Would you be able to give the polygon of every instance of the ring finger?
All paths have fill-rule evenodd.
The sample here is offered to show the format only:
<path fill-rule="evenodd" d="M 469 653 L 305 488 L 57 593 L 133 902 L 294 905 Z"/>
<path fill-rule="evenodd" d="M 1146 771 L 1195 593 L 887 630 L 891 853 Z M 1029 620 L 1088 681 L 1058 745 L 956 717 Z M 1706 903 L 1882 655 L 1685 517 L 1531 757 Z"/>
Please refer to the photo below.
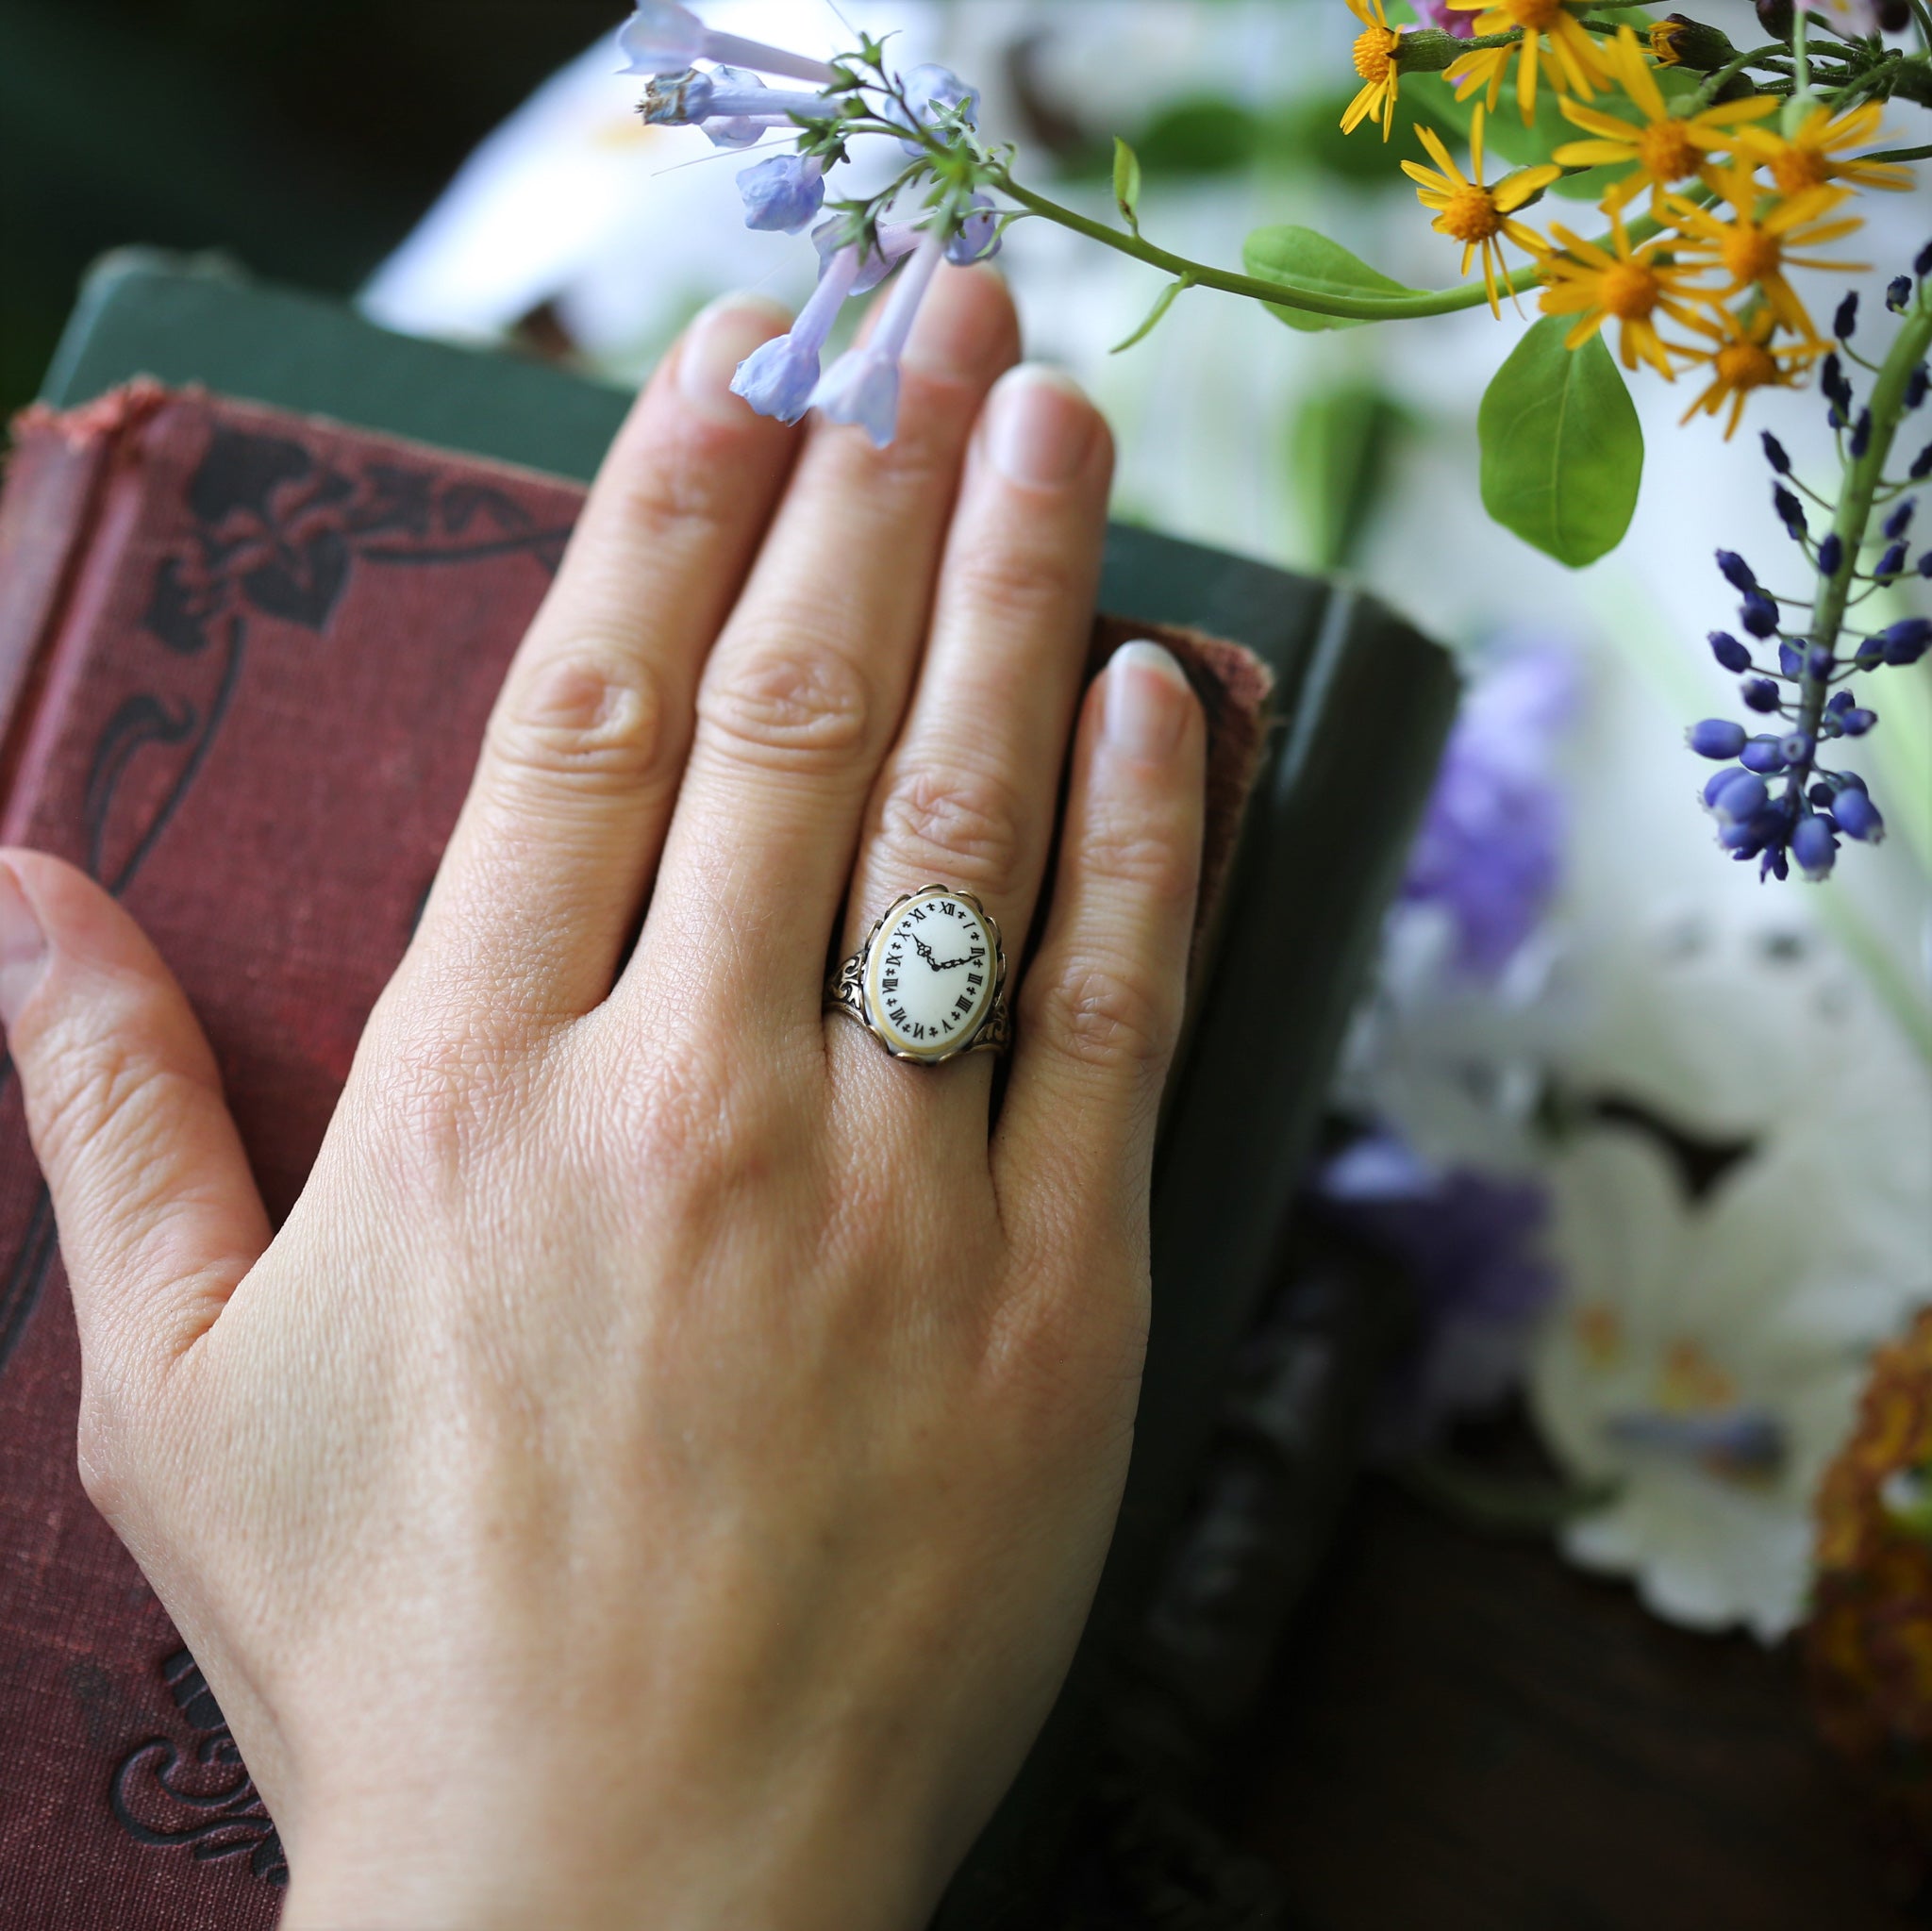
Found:
<path fill-rule="evenodd" d="M 1029 364 L 1008 372 L 992 390 L 975 432 L 940 574 L 928 646 L 908 717 L 872 792 L 851 891 L 842 951 L 849 955 L 885 907 L 899 895 L 937 880 L 975 893 L 1001 926 L 1012 965 L 1024 944 L 1051 846 L 1057 798 L 1091 627 L 1112 460 L 1111 440 L 1100 415 L 1070 378 Z M 857 1029 L 840 1026 L 831 1049 L 856 1080 L 841 1079 L 865 1107 L 884 1084 L 921 1110 L 984 1137 L 985 1115 L 892 1066 Z M 945 962 L 924 961 L 928 975 Z"/>

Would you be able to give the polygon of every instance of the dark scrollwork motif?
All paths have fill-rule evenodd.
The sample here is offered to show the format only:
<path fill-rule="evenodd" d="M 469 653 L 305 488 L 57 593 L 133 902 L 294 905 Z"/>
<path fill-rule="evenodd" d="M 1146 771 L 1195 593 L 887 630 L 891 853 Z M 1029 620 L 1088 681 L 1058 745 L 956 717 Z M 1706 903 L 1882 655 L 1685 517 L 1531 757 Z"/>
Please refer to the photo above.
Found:
<path fill-rule="evenodd" d="M 109 1798 L 114 1818 L 137 1842 L 160 1849 L 187 1849 L 193 1858 L 206 1861 L 246 1855 L 252 1873 L 276 1888 L 287 1885 L 288 1866 L 276 1829 L 252 1781 L 219 1706 L 191 1654 L 184 1649 L 172 1654 L 160 1667 L 174 1702 L 196 1738 L 188 1746 L 158 1737 L 140 1745 L 117 1767 Z"/>
<path fill-rule="evenodd" d="M 349 469 L 325 461 L 298 440 L 230 426 L 217 426 L 185 493 L 192 532 L 156 567 L 142 627 L 161 648 L 152 688 L 132 691 L 110 712 L 92 747 L 82 807 L 86 858 L 91 874 L 116 896 L 126 891 L 192 787 L 225 720 L 242 675 L 250 616 L 269 617 L 323 635 L 358 563 L 394 568 L 458 564 L 521 553 L 554 575 L 570 533 L 570 524 L 539 525 L 529 508 L 506 491 L 429 466 L 373 459 Z M 51 1216 L 43 1194 L 25 1245 L 0 1270 L 0 1372 L 33 1311 L 53 1254 Z M 11 1070 L 0 1057 L 0 1087 Z"/>

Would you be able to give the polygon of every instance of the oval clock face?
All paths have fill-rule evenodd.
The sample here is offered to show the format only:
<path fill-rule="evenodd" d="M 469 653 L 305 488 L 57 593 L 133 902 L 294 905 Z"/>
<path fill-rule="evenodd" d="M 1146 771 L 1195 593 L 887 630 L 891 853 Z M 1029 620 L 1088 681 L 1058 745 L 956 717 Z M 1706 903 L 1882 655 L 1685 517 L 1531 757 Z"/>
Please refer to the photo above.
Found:
<path fill-rule="evenodd" d="M 894 1049 L 918 1057 L 938 1057 L 960 1049 L 981 1023 L 993 993 L 997 957 L 986 922 L 968 901 L 941 888 L 918 893 L 896 911 L 874 942 L 867 966 L 865 996 L 874 1023 Z"/>

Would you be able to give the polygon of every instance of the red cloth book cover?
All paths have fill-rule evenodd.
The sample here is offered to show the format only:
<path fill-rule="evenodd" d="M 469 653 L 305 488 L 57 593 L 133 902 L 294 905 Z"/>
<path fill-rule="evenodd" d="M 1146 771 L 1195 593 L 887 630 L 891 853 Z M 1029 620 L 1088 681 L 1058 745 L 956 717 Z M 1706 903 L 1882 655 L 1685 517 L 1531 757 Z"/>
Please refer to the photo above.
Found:
<path fill-rule="evenodd" d="M 0 509 L 0 841 L 58 853 L 107 884 L 140 921 L 183 983 L 209 1035 L 271 1214 L 284 1215 L 303 1185 L 371 1006 L 402 953 L 454 821 L 501 674 L 558 563 L 583 491 L 559 480 L 278 411 L 139 383 L 65 416 L 37 408 L 20 420 Z M 280 1847 L 209 1690 L 137 1568 L 84 1496 L 74 1466 L 79 1356 L 49 1207 L 25 1132 L 17 1086 L 0 1060 L 0 1918 L 15 1931 L 245 1931 L 273 1923 L 287 1873 Z M 1260 743 L 1266 674 L 1247 653 L 1183 632 L 1102 622 L 1095 649 L 1150 630 L 1180 650 L 1209 709 L 1214 771 L 1210 871 L 1223 874 Z"/>

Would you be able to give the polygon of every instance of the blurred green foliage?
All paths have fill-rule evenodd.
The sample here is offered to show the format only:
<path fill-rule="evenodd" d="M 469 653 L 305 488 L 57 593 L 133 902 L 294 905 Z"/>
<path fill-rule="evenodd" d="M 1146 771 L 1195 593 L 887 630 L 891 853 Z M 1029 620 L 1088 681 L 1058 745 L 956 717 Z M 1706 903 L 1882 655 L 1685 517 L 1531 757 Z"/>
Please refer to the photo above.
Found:
<path fill-rule="evenodd" d="M 616 0 L 347 0 L 275 5 L 260 0 L 0 0 L 0 407 L 10 411 L 36 390 L 85 266 L 106 249 L 131 241 L 228 252 L 252 270 L 325 290 L 349 291 L 408 230 L 470 148 L 538 84 L 622 16 Z"/>

